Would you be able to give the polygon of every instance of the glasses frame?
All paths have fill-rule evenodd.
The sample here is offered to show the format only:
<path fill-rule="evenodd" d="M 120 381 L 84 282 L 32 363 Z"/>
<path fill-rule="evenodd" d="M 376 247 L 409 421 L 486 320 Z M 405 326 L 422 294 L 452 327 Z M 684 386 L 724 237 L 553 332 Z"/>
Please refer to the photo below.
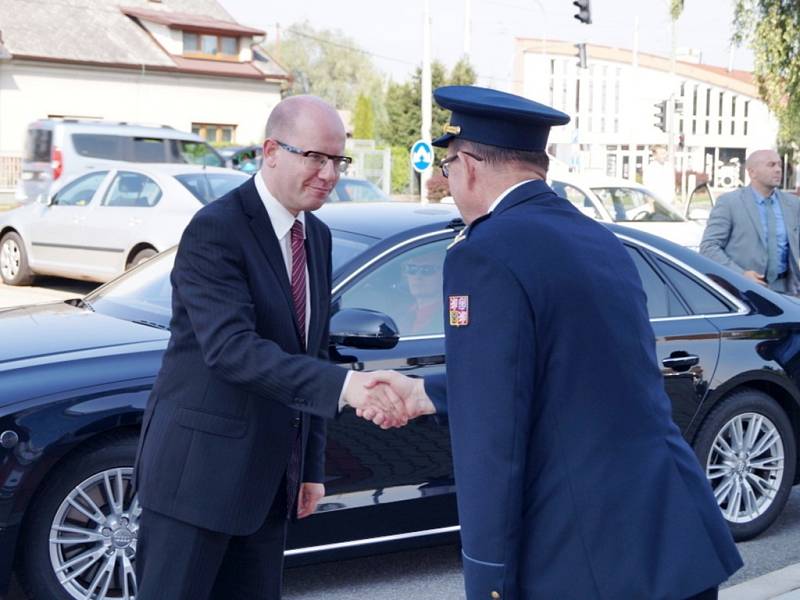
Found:
<path fill-rule="evenodd" d="M 472 153 L 462 150 L 451 156 L 441 160 L 439 164 L 443 177 L 448 178 L 449 176 L 449 164 L 456 161 L 459 157 L 460 154 L 464 154 L 470 157 L 479 162 L 481 162 L 485 159 Z"/>
<path fill-rule="evenodd" d="M 328 161 L 332 161 L 334 165 L 334 171 L 341 175 L 346 172 L 353 160 L 352 157 L 339 155 L 330 155 L 323 152 L 311 150 L 305 150 L 275 139 L 274 140 L 278 146 L 290 153 L 301 156 L 305 159 L 311 158 L 312 160 L 316 158 L 319 164 L 317 165 L 311 164 L 309 160 L 304 160 L 305 165 L 319 172 L 327 165 Z"/>

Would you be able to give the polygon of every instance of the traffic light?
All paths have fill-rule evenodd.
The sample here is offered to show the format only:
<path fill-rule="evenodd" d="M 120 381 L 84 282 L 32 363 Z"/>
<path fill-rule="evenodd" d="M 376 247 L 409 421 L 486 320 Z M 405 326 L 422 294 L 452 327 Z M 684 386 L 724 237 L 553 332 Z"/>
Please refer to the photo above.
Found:
<path fill-rule="evenodd" d="M 585 43 L 579 43 L 575 45 L 577 52 L 578 64 L 577 62 L 579 68 L 586 69 L 587 67 L 587 48 Z"/>
<path fill-rule="evenodd" d="M 578 11 L 573 17 L 585 24 L 592 24 L 591 15 L 590 0 L 576 0 L 572 3 L 577 7 Z"/>
<path fill-rule="evenodd" d="M 667 100 L 662 101 L 654 105 L 657 112 L 654 113 L 655 121 L 654 126 L 661 130 L 661 131 L 666 132 L 667 128 Z"/>

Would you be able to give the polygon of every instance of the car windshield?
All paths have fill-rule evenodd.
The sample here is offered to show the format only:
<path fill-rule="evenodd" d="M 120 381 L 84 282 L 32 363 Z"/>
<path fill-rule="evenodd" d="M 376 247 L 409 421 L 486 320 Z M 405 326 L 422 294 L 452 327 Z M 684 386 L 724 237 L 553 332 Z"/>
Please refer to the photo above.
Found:
<path fill-rule="evenodd" d="M 171 296 L 172 290 L 170 276 L 177 248 L 173 247 L 120 276 L 86 296 L 84 300 L 94 311 L 121 319 L 140 323 L 160 328 L 168 328 L 171 316 Z M 333 230 L 332 251 L 333 271 L 337 272 L 341 267 L 352 260 L 378 241 L 376 238 L 348 232 Z"/>
<path fill-rule="evenodd" d="M 608 210 L 615 222 L 652 221 L 664 221 L 677 222 L 685 220 L 679 214 L 646 190 L 638 188 L 619 186 L 605 186 L 601 187 L 591 187 L 592 191 L 598 196 Z"/>
<path fill-rule="evenodd" d="M 370 201 L 392 201 L 386 194 L 374 184 L 368 180 L 344 178 L 339 180 L 335 187 L 335 194 L 331 195 L 330 200 L 335 202 L 338 201 L 353 201 L 357 202 Z"/>
<path fill-rule="evenodd" d="M 243 183 L 248 179 L 248 175 L 237 173 L 207 173 L 200 172 L 177 175 L 174 177 L 204 205 L 220 197 Z"/>

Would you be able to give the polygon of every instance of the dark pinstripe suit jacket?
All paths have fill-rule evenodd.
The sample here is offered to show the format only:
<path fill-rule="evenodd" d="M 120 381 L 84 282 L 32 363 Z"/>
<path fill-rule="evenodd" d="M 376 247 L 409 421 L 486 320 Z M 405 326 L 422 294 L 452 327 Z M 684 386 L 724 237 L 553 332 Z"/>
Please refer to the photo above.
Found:
<path fill-rule="evenodd" d="M 263 522 L 286 471 L 293 431 L 302 423 L 304 451 L 303 481 L 322 482 L 324 477 L 325 417 L 334 417 L 346 370 L 318 359 L 327 359 L 331 276 L 330 231 L 312 214 L 306 214 L 306 240 L 311 300 L 311 310 L 307 353 L 303 353 L 291 299 L 290 286 L 279 244 L 252 179 L 197 213 L 182 236 L 172 273 L 173 299 L 171 338 L 146 409 L 137 459 L 136 477 L 141 505 L 149 509 L 207 529 L 240 536 L 254 532 Z"/>

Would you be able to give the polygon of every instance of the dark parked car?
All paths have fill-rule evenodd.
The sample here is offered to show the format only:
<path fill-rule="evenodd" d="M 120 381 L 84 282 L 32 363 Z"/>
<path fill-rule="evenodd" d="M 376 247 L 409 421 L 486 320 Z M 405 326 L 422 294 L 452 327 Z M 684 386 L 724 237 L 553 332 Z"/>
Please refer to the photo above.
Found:
<path fill-rule="evenodd" d="M 167 343 L 170 314 L 170 271 L 175 251 L 166 251 L 79 300 L 0 311 L 0 576 L 4 585 L 15 563 L 26 586 L 37 599 L 130 598 L 136 589 L 133 572 L 139 511 L 130 483 L 141 415 Z M 800 304 L 758 286 L 695 253 L 648 234 L 610 225 L 628 250 L 643 279 L 667 392 L 673 400 L 673 417 L 697 453 L 736 538 L 747 539 L 766 529 L 779 514 L 796 479 L 798 430 L 800 423 L 797 349 L 800 345 Z M 428 300 L 439 284 L 446 247 L 463 225 L 453 207 L 395 203 L 340 203 L 324 206 L 318 213 L 330 226 L 334 236 L 333 361 L 354 369 L 392 368 L 420 375 L 444 369 L 441 295 L 432 312 Z M 425 417 L 400 430 L 382 431 L 347 412 L 330 424 L 327 454 L 327 495 L 315 515 L 290 527 L 287 553 L 291 562 L 453 541 L 458 530 L 448 430 Z"/>

